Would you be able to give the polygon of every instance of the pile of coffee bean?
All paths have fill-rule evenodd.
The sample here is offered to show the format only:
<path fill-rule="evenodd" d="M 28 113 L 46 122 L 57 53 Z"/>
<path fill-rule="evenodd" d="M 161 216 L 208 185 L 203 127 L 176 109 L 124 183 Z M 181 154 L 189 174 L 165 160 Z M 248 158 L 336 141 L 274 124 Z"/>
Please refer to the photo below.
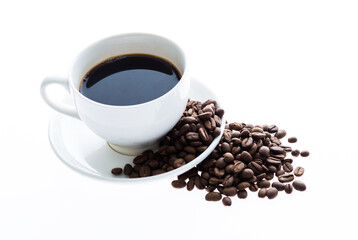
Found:
<path fill-rule="evenodd" d="M 202 103 L 199 101 L 188 101 L 185 111 L 176 125 L 166 136 L 164 136 L 159 146 L 159 150 L 155 152 L 148 150 L 133 159 L 134 167 L 130 164 L 126 164 L 123 169 L 119 167 L 111 170 L 113 175 L 120 175 L 123 173 L 131 178 L 146 177 L 156 175 L 167 172 L 180 167 L 191 161 L 207 149 L 214 139 L 220 135 L 221 131 L 220 127 L 222 123 L 221 120 L 224 114 L 224 110 L 220 108 L 215 100 L 210 99 Z"/>
<path fill-rule="evenodd" d="M 225 125 L 225 130 L 219 144 L 213 152 L 202 162 L 194 168 L 178 176 L 178 179 L 172 182 L 173 188 L 187 188 L 188 192 L 195 188 L 202 190 L 204 189 L 208 192 L 204 198 L 208 201 L 221 201 L 226 207 L 232 204 L 231 197 L 236 196 L 242 200 L 248 196 L 247 188 L 252 192 L 258 192 L 258 197 L 272 199 L 276 197 L 279 191 L 284 191 L 288 194 L 291 194 L 293 190 L 302 191 L 306 190 L 306 185 L 301 181 L 294 179 L 303 175 L 305 169 L 299 166 L 294 169 L 293 164 L 293 159 L 288 157 L 288 152 L 294 157 L 300 156 L 305 157 L 309 155 L 309 151 L 292 150 L 291 147 L 282 145 L 281 141 L 286 135 L 286 131 L 277 127 L 276 125 L 256 125 L 240 123 L 231 123 Z M 297 142 L 297 137 L 290 137 L 287 142 L 292 143 Z M 273 181 L 276 176 L 277 180 Z"/>

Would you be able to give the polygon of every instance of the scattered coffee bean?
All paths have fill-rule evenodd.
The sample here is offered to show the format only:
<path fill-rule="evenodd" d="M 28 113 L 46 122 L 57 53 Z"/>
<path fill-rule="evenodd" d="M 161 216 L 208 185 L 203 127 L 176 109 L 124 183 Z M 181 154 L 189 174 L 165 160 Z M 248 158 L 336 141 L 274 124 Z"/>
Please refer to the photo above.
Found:
<path fill-rule="evenodd" d="M 186 182 L 183 180 L 176 180 L 172 181 L 172 186 L 175 188 L 184 188 L 186 186 Z"/>
<path fill-rule="evenodd" d="M 238 198 L 243 199 L 245 199 L 247 196 L 247 191 L 245 190 L 239 190 L 237 193 Z"/>
<path fill-rule="evenodd" d="M 281 183 L 285 183 L 290 182 L 294 180 L 294 175 L 292 174 L 285 174 L 280 176 L 279 175 L 278 179 Z"/>
<path fill-rule="evenodd" d="M 231 197 L 224 197 L 222 200 L 223 205 L 226 206 L 231 206 L 232 202 L 230 198 Z"/>
<path fill-rule="evenodd" d="M 288 140 L 289 143 L 296 143 L 297 142 L 297 138 L 295 137 L 289 137 Z"/>
<path fill-rule="evenodd" d="M 278 190 L 276 188 L 272 187 L 268 189 L 266 193 L 266 194 L 268 198 L 268 199 L 272 199 L 275 198 L 278 194 Z"/>
<path fill-rule="evenodd" d="M 261 198 L 267 197 L 266 196 L 267 192 L 267 188 L 261 188 L 258 193 L 258 197 Z"/>
<path fill-rule="evenodd" d="M 132 172 L 132 166 L 130 164 L 126 164 L 124 167 L 123 172 L 126 176 L 130 176 Z"/>
<path fill-rule="evenodd" d="M 112 174 L 115 175 L 121 175 L 123 171 L 122 168 L 113 168 L 111 171 Z"/>
<path fill-rule="evenodd" d="M 298 177 L 302 176 L 304 173 L 304 168 L 302 167 L 296 167 L 294 171 L 294 175 Z"/>
<path fill-rule="evenodd" d="M 217 192 L 210 192 L 206 194 L 205 199 L 208 201 L 220 201 L 222 197 L 221 193 Z"/>
<path fill-rule="evenodd" d="M 173 187 L 178 188 L 186 187 L 189 192 L 195 188 L 208 191 L 204 199 L 210 201 L 221 201 L 226 207 L 232 204 L 230 197 L 236 195 L 240 198 L 246 198 L 248 194 L 247 189 L 253 192 L 257 191 L 260 198 L 267 197 L 271 200 L 278 195 L 278 191 L 284 191 L 291 194 L 293 188 L 303 189 L 302 183 L 284 184 L 294 180 L 294 176 L 298 176 L 301 171 L 295 170 L 293 175 L 293 159 L 285 157 L 290 151 L 292 156 L 299 156 L 300 151 L 281 144 L 281 139 L 286 136 L 286 131 L 274 125 L 257 125 L 241 123 L 226 123 L 224 133 L 214 151 L 202 162 L 192 169 L 178 176 L 178 180 L 172 182 Z M 220 126 L 225 123 L 220 121 L 224 113 L 214 100 L 208 100 L 203 103 L 196 101 L 188 101 L 187 107 L 178 123 L 160 142 L 159 150 L 155 152 L 148 150 L 133 160 L 134 166 L 128 164 L 124 168 L 124 173 L 131 178 L 155 175 L 170 171 L 180 167 L 193 160 L 199 155 L 206 150 L 213 140 L 221 134 Z M 290 137 L 289 143 L 297 142 L 297 138 Z M 277 177 L 278 181 L 274 181 L 271 186 L 270 181 Z"/>
<path fill-rule="evenodd" d="M 303 150 L 305 151 L 303 151 L 300 153 L 302 157 L 308 157 L 309 155 L 309 151 Z"/>
<path fill-rule="evenodd" d="M 286 136 L 286 131 L 282 129 L 281 129 L 279 130 L 278 130 L 274 136 L 278 138 L 279 139 L 281 139 Z"/>
<path fill-rule="evenodd" d="M 300 152 L 297 148 L 296 150 L 292 150 L 291 153 L 292 156 L 297 157 L 300 155 Z"/>
<path fill-rule="evenodd" d="M 306 186 L 302 181 L 296 180 L 292 183 L 293 188 L 299 191 L 304 191 L 306 190 Z"/>
<path fill-rule="evenodd" d="M 276 188 L 278 191 L 283 191 L 285 188 L 285 184 L 284 184 L 280 182 L 273 182 L 272 185 L 272 187 Z"/>
<path fill-rule="evenodd" d="M 293 188 L 291 184 L 286 184 L 284 189 L 287 194 L 291 194 L 293 190 Z"/>

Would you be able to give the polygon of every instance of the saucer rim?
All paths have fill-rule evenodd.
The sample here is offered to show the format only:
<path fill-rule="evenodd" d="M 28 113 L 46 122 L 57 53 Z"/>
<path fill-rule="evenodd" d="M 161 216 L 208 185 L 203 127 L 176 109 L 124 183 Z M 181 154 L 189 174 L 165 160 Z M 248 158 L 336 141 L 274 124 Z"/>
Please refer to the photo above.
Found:
<path fill-rule="evenodd" d="M 69 117 L 59 113 L 55 113 L 55 115 L 51 117 L 48 127 L 48 138 L 52 149 L 57 157 L 67 166 L 76 172 L 77 172 L 88 177 L 97 179 L 105 181 L 118 182 L 130 182 L 130 183 L 157 180 L 167 177 L 177 176 L 189 170 L 197 165 L 205 159 L 215 148 L 218 144 L 224 132 L 226 119 L 224 114 L 221 120 L 222 122 L 220 129 L 221 131 L 219 136 L 215 138 L 208 148 L 194 159 L 188 163 L 183 166 L 164 173 L 152 176 L 140 178 L 128 178 L 112 176 L 107 176 L 99 174 L 93 171 L 88 171 L 86 166 L 85 166 L 70 154 L 69 154 L 64 145 L 61 141 L 56 141 L 54 132 L 56 126 L 62 117 Z M 218 103 L 220 102 L 214 92 L 202 82 L 194 78 L 191 78 L 191 82 L 195 82 L 203 85 L 210 91 L 213 97 Z M 79 166 L 79 167 L 74 164 L 71 164 L 71 162 L 76 162 Z M 57 144 L 54 142 L 60 142 L 60 147 L 58 143 Z M 71 161 L 66 160 L 68 157 Z M 203 158 L 200 160 L 197 158 Z M 219 105 L 221 106 L 221 102 Z"/>

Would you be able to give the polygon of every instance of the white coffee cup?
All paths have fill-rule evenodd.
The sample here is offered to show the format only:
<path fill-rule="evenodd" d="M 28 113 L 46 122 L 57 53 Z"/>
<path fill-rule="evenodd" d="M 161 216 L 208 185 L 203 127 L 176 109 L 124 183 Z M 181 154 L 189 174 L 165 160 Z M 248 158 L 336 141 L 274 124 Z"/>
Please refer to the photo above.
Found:
<path fill-rule="evenodd" d="M 41 87 L 41 94 L 45 102 L 54 109 L 69 116 L 80 119 L 95 133 L 108 142 L 110 147 L 116 151 L 128 155 L 137 155 L 149 148 L 154 149 L 160 139 L 172 128 L 173 128 L 181 116 L 187 103 L 190 85 L 190 79 L 188 75 L 187 62 L 185 55 L 181 48 L 176 44 L 170 40 L 156 35 L 140 33 L 133 33 L 129 34 L 122 34 L 110 37 L 99 41 L 84 49 L 75 59 L 70 68 L 68 78 L 48 77 L 43 80 Z M 92 68 L 101 62 L 109 58 L 128 54 L 147 54 L 160 57 L 174 64 L 181 74 L 181 79 L 172 89 L 165 94 L 151 101 L 140 104 L 125 106 L 116 106 L 103 104 L 92 100 L 81 94 L 79 90 L 80 83 L 86 73 Z M 74 101 L 74 106 L 54 101 L 46 90 L 49 86 L 54 84 L 61 85 L 66 88 L 73 97 Z"/>

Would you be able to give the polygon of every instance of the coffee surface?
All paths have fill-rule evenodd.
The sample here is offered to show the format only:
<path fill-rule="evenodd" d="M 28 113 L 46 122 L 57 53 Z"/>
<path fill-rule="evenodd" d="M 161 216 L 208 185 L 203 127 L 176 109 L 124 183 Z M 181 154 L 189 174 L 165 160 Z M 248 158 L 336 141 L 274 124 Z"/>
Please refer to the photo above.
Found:
<path fill-rule="evenodd" d="M 156 56 L 140 54 L 131 54 L 115 57 L 107 60 L 99 64 L 90 70 L 84 77 L 80 85 L 80 92 L 85 96 L 97 102 L 109 105 L 124 106 L 139 104 L 153 100 L 163 95 L 169 91 L 177 84 L 181 77 L 177 69 L 169 62 Z"/>

